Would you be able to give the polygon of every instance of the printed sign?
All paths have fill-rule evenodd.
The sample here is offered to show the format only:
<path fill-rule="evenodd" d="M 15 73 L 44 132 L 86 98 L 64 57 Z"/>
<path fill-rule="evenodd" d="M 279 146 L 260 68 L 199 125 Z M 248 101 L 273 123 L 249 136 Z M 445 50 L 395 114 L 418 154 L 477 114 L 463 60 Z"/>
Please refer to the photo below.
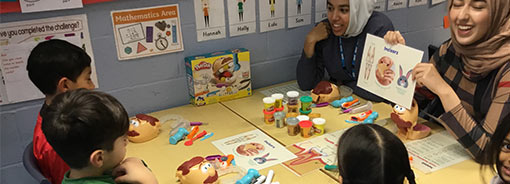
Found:
<path fill-rule="evenodd" d="M 131 59 L 150 56 L 176 52 L 184 50 L 182 38 L 180 18 L 179 9 L 177 4 L 172 5 L 162 6 L 127 10 L 113 11 L 111 13 L 116 44 L 118 60 L 122 60 Z"/>
<path fill-rule="evenodd" d="M 370 92 L 406 108 L 410 109 L 414 93 L 415 85 L 416 82 L 411 79 L 412 68 L 421 61 L 423 51 L 417 50 L 400 44 L 396 45 L 389 45 L 381 38 L 367 33 L 367 36 L 364 48 L 357 85 L 362 88 Z"/>

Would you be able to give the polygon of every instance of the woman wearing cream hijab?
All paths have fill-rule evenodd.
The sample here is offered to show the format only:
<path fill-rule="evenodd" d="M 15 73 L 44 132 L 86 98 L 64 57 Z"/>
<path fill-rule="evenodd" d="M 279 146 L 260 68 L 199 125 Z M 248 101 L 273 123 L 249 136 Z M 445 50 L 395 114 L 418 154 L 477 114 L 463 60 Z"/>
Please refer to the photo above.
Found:
<path fill-rule="evenodd" d="M 480 157 L 496 128 L 502 123 L 501 119 L 510 113 L 510 51 L 510 0 L 448 0 L 448 15 L 451 26 L 451 39 L 444 42 L 428 63 L 420 63 L 415 66 L 412 73 L 413 79 L 420 86 L 427 89 L 435 95 L 434 99 L 423 110 L 434 116 L 439 116 L 439 121 L 471 154 L 478 161 L 483 161 Z M 390 43 L 402 43 L 403 38 L 399 33 L 389 32 L 384 39 Z"/>
<path fill-rule="evenodd" d="M 302 54 L 297 66 L 297 79 L 299 86 L 302 90 L 307 90 L 312 89 L 324 78 L 326 70 L 329 75 L 329 80 L 334 83 L 347 85 L 353 89 L 355 94 L 366 99 L 374 101 L 382 101 L 384 100 L 356 86 L 362 56 L 367 33 L 383 37 L 387 31 L 394 29 L 390 20 L 382 13 L 373 11 L 375 4 L 375 0 L 327 0 L 327 11 L 328 18 L 318 24 L 307 34 Z"/>

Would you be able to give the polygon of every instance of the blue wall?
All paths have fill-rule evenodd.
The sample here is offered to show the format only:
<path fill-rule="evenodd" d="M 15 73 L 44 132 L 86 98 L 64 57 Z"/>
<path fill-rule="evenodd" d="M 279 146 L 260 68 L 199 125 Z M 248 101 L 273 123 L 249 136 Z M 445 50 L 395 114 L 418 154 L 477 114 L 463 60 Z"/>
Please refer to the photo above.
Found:
<path fill-rule="evenodd" d="M 196 38 L 195 23 L 192 0 L 118 0 L 112 2 L 89 5 L 82 9 L 66 10 L 25 14 L 18 13 L 0 14 L 0 23 L 79 14 L 87 14 L 89 28 L 96 64 L 98 78 L 100 87 L 98 90 L 110 93 L 122 102 L 131 116 L 137 113 L 146 113 L 183 105 L 188 103 L 186 78 L 185 77 L 184 57 L 199 54 L 220 50 L 242 47 L 249 49 L 251 53 L 252 84 L 254 89 L 295 79 L 295 68 L 301 52 L 305 36 L 313 25 L 264 33 L 257 33 L 243 36 L 197 43 Z M 110 15 L 110 11 L 170 4 L 179 3 L 180 9 L 184 44 L 185 50 L 181 52 L 118 62 Z M 34 100 L 29 102 L 0 106 L 0 184 L 27 183 L 35 183 L 23 167 L 21 160 L 24 147 L 31 141 L 37 114 L 43 102 L 42 100 Z M 442 19 L 446 12 L 445 2 L 436 6 L 427 5 L 385 12 L 393 22 L 396 29 L 403 33 L 408 45 L 425 51 L 424 58 L 427 54 L 427 45 L 432 44 L 438 45 L 449 37 L 449 31 L 442 28 Z"/>

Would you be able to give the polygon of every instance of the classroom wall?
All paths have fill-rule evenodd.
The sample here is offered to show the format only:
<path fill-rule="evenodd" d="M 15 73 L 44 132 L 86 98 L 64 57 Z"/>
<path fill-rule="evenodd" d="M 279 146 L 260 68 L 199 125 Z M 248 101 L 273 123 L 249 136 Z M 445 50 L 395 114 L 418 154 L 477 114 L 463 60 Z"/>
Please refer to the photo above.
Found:
<path fill-rule="evenodd" d="M 25 14 L 18 13 L 0 14 L 0 23 L 78 14 L 87 14 L 90 34 L 95 58 L 100 90 L 112 94 L 125 106 L 129 114 L 146 113 L 187 104 L 189 100 L 185 75 L 184 57 L 199 54 L 226 49 L 243 47 L 251 50 L 251 57 L 252 85 L 255 89 L 295 79 L 295 67 L 300 56 L 305 36 L 313 25 L 264 33 L 258 33 L 242 36 L 198 43 L 196 37 L 193 7 L 193 1 L 189 0 L 118 0 L 112 2 L 87 5 L 82 9 L 66 10 Z M 184 44 L 184 52 L 174 53 L 119 62 L 117 58 L 111 20 L 110 11 L 170 4 L 179 3 Z M 22 154 L 25 147 L 31 141 L 37 114 L 43 102 L 41 99 L 20 103 L 0 106 L 0 184 L 25 183 L 36 183 L 25 170 L 22 163 Z M 393 22 L 396 29 L 403 33 L 408 45 L 425 51 L 424 58 L 428 55 L 426 47 L 430 44 L 438 45 L 449 37 L 449 30 L 442 29 L 442 19 L 446 12 L 446 5 L 443 3 L 435 6 L 428 5 L 385 12 Z"/>

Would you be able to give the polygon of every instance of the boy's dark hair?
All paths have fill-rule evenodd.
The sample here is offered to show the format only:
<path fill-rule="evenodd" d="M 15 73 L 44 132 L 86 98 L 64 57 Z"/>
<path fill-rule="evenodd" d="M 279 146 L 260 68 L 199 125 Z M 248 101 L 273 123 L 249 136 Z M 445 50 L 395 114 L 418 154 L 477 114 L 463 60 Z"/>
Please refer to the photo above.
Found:
<path fill-rule="evenodd" d="M 27 70 L 30 79 L 42 93 L 51 95 L 56 93 L 56 88 L 59 80 L 63 77 L 65 77 L 75 82 L 78 77 L 86 67 L 90 67 L 91 59 L 87 53 L 81 48 L 63 40 L 53 39 L 39 43 L 31 52 L 27 62 Z"/>
<path fill-rule="evenodd" d="M 42 123 L 42 130 L 51 146 L 59 155 L 71 168 L 78 169 L 88 166 L 90 155 L 96 150 L 101 149 L 109 151 L 113 150 L 114 143 L 116 139 L 126 134 L 129 127 L 129 122 L 127 113 L 121 104 L 113 97 L 105 93 L 83 89 L 78 89 L 57 95 L 47 109 L 47 113 Z"/>
<path fill-rule="evenodd" d="M 482 162 L 481 168 L 488 168 L 494 173 L 496 173 L 496 168 L 498 176 L 502 178 L 499 170 L 503 163 L 499 159 L 500 154 L 506 138 L 510 132 L 510 114 L 504 117 L 497 126 L 495 131 L 493 135 L 491 136 L 490 141 L 482 155 Z M 509 181 L 505 181 L 506 184 Z M 493 166 L 496 165 L 496 167 Z"/>
<path fill-rule="evenodd" d="M 399 138 L 381 126 L 374 124 L 360 124 L 349 129 L 339 138 L 337 154 L 339 172 L 343 179 L 343 184 L 402 184 L 406 176 L 410 184 L 415 184 L 415 180 L 414 173 L 410 166 L 408 154 L 404 145 Z"/>

